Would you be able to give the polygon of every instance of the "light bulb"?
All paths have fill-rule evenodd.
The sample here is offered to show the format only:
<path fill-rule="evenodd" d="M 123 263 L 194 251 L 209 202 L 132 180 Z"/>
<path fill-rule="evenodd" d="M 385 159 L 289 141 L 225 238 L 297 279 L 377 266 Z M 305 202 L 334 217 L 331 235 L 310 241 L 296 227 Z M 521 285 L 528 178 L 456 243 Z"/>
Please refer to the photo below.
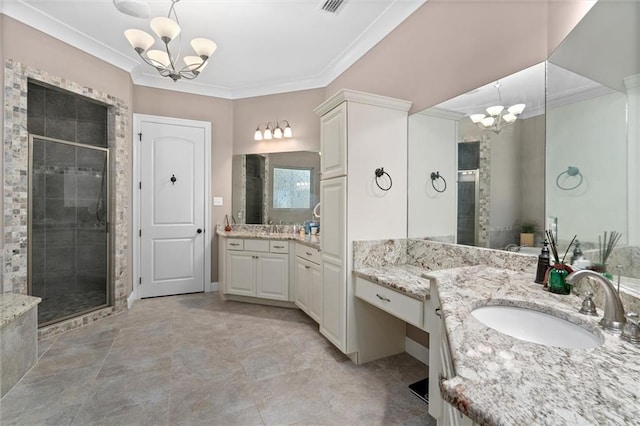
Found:
<path fill-rule="evenodd" d="M 279 127 L 277 127 L 274 129 L 273 136 L 275 139 L 280 139 L 283 137 L 283 133 L 281 128 Z"/>
<path fill-rule="evenodd" d="M 150 25 L 152 29 L 156 34 L 163 42 L 168 43 L 180 34 L 180 26 L 173 20 L 169 18 L 165 17 L 157 17 L 150 20 Z"/>
<path fill-rule="evenodd" d="M 254 140 L 259 141 L 261 141 L 263 138 L 262 132 L 260 130 L 258 126 L 254 134 Z"/>
<path fill-rule="evenodd" d="M 492 106 L 486 109 L 487 112 L 489 116 L 495 117 L 499 115 L 504 110 L 504 106 L 498 105 L 496 106 Z"/>
<path fill-rule="evenodd" d="M 284 130 L 284 137 L 286 138 L 290 138 L 294 135 L 292 135 L 292 130 L 290 126 L 290 125 L 287 124 L 286 128 Z"/>
<path fill-rule="evenodd" d="M 146 51 L 153 45 L 155 41 L 153 37 L 149 34 L 144 31 L 136 29 L 127 29 L 124 34 L 128 41 L 137 53 L 142 53 Z"/>
<path fill-rule="evenodd" d="M 264 140 L 271 140 L 272 138 L 272 132 L 270 127 L 267 127 L 264 132 Z"/>
<path fill-rule="evenodd" d="M 154 49 L 155 50 L 149 50 L 147 53 L 148 58 L 154 62 L 154 66 L 159 66 L 170 67 L 171 62 L 167 53 L 166 52 Z"/>

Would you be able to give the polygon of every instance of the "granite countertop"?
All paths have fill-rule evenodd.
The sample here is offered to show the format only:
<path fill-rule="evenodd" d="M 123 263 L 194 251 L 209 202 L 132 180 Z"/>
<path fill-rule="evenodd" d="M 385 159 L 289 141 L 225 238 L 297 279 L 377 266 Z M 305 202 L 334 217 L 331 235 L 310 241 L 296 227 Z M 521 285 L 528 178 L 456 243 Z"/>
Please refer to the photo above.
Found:
<path fill-rule="evenodd" d="M 455 374 L 440 384 L 443 397 L 476 422 L 483 425 L 619 425 L 640 424 L 640 348 L 621 340 L 618 336 L 602 330 L 597 324 L 601 317 L 590 317 L 578 314 L 582 299 L 574 295 L 562 296 L 547 292 L 539 285 L 533 282 L 533 275 L 483 266 L 474 266 L 431 272 L 424 272 L 423 276 L 436 281 Z M 556 315 L 577 323 L 601 336 L 604 342 L 601 346 L 590 349 L 569 349 L 543 346 L 507 336 L 482 324 L 470 314 L 475 307 L 490 304 L 505 304 L 532 308 Z"/>
<path fill-rule="evenodd" d="M 37 305 L 41 302 L 41 298 L 15 293 L 4 293 L 0 295 L 0 328 L 2 328 L 21 315 Z"/>
<path fill-rule="evenodd" d="M 423 268 L 410 265 L 403 264 L 399 265 L 392 265 L 380 267 L 369 267 L 354 269 L 353 273 L 357 276 L 379 284 L 402 293 L 413 298 L 423 301 L 429 299 L 429 293 L 430 281 L 422 276 L 425 271 Z"/>
<path fill-rule="evenodd" d="M 215 232 L 220 236 L 227 238 L 259 239 L 276 240 L 292 240 L 310 247 L 320 250 L 320 235 L 306 235 L 302 236 L 297 233 L 295 234 L 291 232 L 285 233 L 276 232 L 272 233 L 264 231 L 231 231 L 227 232 L 219 229 Z"/>

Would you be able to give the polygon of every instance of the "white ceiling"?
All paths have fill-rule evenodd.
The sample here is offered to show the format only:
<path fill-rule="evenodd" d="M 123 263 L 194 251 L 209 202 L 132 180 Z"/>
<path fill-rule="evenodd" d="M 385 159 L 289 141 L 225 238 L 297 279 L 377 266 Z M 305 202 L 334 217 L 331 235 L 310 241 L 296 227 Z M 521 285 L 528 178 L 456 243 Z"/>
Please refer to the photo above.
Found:
<path fill-rule="evenodd" d="M 196 80 L 173 83 L 169 78 L 159 77 L 154 69 L 142 63 L 123 35 L 124 29 L 137 28 L 151 33 L 147 19 L 135 18 L 119 12 L 110 0 L 2 0 L 2 13 L 47 33 L 131 73 L 135 84 L 214 96 L 232 99 L 326 86 L 383 38 L 427 0 L 346 0 L 336 16 L 320 10 L 323 0 L 183 0 L 175 5 L 182 30 L 182 52 L 191 55 L 190 40 L 195 37 L 208 37 L 218 43 L 218 48 L 207 67 Z M 166 16 L 171 4 L 170 0 L 148 0 L 151 16 Z"/>

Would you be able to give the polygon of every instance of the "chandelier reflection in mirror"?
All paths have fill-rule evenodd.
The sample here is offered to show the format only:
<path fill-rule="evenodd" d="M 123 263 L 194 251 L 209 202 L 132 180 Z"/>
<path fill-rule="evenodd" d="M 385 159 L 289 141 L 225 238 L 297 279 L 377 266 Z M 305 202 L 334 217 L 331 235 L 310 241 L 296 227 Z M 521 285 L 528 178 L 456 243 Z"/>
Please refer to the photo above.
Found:
<path fill-rule="evenodd" d="M 163 45 L 164 50 L 154 49 L 148 50 L 157 41 L 148 33 L 138 29 L 127 29 L 124 33 L 128 41 L 144 62 L 155 68 L 162 76 L 171 78 L 174 82 L 182 78 L 190 80 L 195 79 L 206 66 L 208 60 L 213 54 L 217 47 L 216 43 L 206 38 L 195 38 L 191 40 L 191 44 L 197 56 L 184 56 L 180 63 L 181 37 L 181 30 L 175 8 L 176 3 L 181 0 L 171 0 L 171 5 L 167 17 L 155 17 L 150 22 L 150 27 L 160 40 Z M 178 48 L 177 54 L 172 54 L 169 44 L 177 38 Z"/>
<path fill-rule="evenodd" d="M 287 120 L 283 120 L 279 122 L 269 122 L 261 123 L 258 125 L 254 134 L 254 140 L 258 141 L 275 139 L 290 138 L 293 136 L 292 132 L 292 128 Z"/>
<path fill-rule="evenodd" d="M 512 125 L 523 111 L 525 107 L 525 104 L 516 104 L 505 109 L 502 103 L 500 88 L 501 84 L 498 80 L 494 86 L 498 90 L 499 105 L 491 106 L 486 109 L 487 114 L 474 114 L 470 115 L 470 118 L 475 125 L 484 130 L 490 130 L 498 134 L 504 129 Z"/>

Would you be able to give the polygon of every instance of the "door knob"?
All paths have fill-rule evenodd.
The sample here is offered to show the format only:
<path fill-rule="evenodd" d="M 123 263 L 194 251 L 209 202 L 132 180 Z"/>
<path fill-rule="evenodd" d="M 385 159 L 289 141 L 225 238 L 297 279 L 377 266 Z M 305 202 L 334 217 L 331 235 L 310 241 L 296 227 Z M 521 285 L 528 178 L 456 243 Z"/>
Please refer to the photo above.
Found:
<path fill-rule="evenodd" d="M 204 231 L 200 228 L 198 228 L 197 231 L 198 234 L 200 234 Z"/>

